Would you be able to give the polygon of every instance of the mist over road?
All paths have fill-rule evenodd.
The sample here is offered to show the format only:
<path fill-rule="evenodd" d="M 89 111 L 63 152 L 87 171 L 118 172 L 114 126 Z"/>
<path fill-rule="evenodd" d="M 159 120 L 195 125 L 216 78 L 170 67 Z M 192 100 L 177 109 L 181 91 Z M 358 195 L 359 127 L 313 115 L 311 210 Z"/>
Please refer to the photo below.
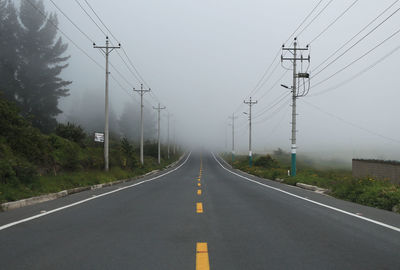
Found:
<path fill-rule="evenodd" d="M 400 215 L 385 211 L 358 205 L 271 181 L 265 181 L 231 170 L 218 158 L 207 152 L 193 154 L 182 160 L 179 167 L 158 178 L 150 177 L 122 185 L 80 193 L 61 199 L 0 214 L 0 269 L 210 269 L 400 269 Z M 78 202 L 83 202 L 45 215 L 7 227 L 10 223 L 39 214 L 43 210 L 49 211 Z M 361 218 L 351 215 L 359 212 Z"/>

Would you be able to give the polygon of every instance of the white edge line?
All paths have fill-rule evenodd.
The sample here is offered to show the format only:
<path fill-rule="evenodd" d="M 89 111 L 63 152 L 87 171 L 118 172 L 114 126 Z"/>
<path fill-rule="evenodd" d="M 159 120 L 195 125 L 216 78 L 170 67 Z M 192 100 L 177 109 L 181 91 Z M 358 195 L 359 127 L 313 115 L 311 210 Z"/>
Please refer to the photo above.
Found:
<path fill-rule="evenodd" d="M 322 203 L 306 198 L 300 196 L 272 186 L 265 184 L 259 182 L 246 177 L 232 171 L 224 167 L 216 157 L 212 151 L 212 154 L 214 158 L 222 168 L 229 172 L 246 180 L 260 185 L 269 188 L 283 193 L 296 198 L 327 208 L 335 211 L 355 217 L 384 227 L 395 231 L 400 232 L 400 228 L 378 221 L 372 219 L 357 215 L 353 213 L 331 206 Z"/>
<path fill-rule="evenodd" d="M 23 219 L 13 222 L 0 226 L 0 231 L 9 228 L 13 226 L 33 220 L 53 213 L 72 207 L 92 200 L 117 192 L 130 188 L 155 180 L 171 173 L 177 170 L 185 164 L 189 158 L 191 154 L 191 152 L 190 152 L 185 160 L 182 164 L 175 168 L 163 174 L 157 176 L 128 186 L 122 187 L 119 188 L 108 192 L 97 195 L 94 197 L 92 197 L 67 205 L 48 211 L 44 213 L 39 214 Z"/>

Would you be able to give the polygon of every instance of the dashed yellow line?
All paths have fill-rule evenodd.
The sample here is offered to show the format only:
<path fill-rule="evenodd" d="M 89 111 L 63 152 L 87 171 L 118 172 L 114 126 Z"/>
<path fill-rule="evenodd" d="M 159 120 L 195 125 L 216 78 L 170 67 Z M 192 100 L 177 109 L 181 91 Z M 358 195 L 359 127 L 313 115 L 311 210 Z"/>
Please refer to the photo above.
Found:
<path fill-rule="evenodd" d="M 210 268 L 208 251 L 208 247 L 206 242 L 198 242 L 196 245 L 196 270 L 209 270 Z"/>
<path fill-rule="evenodd" d="M 197 195 L 201 195 L 202 194 L 202 190 L 200 189 L 197 190 Z"/>
<path fill-rule="evenodd" d="M 203 213 L 203 204 L 200 202 L 196 204 L 196 212 L 199 213 Z"/>

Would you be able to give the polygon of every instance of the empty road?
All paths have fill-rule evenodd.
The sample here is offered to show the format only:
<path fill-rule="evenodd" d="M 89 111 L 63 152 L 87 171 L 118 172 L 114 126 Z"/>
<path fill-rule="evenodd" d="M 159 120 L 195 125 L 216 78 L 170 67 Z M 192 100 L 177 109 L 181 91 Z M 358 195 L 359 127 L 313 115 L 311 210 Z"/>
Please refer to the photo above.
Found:
<path fill-rule="evenodd" d="M 210 152 L 188 154 L 176 167 L 157 176 L 152 176 L 120 185 L 80 193 L 49 202 L 0 213 L 0 269 L 310 269 L 400 269 L 400 215 L 335 199 L 331 197 L 270 181 L 263 180 L 232 170 L 220 159 Z"/>

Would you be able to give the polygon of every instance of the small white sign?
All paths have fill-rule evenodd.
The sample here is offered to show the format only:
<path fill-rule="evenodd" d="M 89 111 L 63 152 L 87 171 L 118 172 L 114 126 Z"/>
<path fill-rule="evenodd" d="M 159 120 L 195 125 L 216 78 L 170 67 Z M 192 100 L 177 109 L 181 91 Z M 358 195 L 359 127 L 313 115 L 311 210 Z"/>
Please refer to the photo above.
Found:
<path fill-rule="evenodd" d="M 104 142 L 104 133 L 95 133 L 94 137 L 94 141 L 97 142 Z"/>

